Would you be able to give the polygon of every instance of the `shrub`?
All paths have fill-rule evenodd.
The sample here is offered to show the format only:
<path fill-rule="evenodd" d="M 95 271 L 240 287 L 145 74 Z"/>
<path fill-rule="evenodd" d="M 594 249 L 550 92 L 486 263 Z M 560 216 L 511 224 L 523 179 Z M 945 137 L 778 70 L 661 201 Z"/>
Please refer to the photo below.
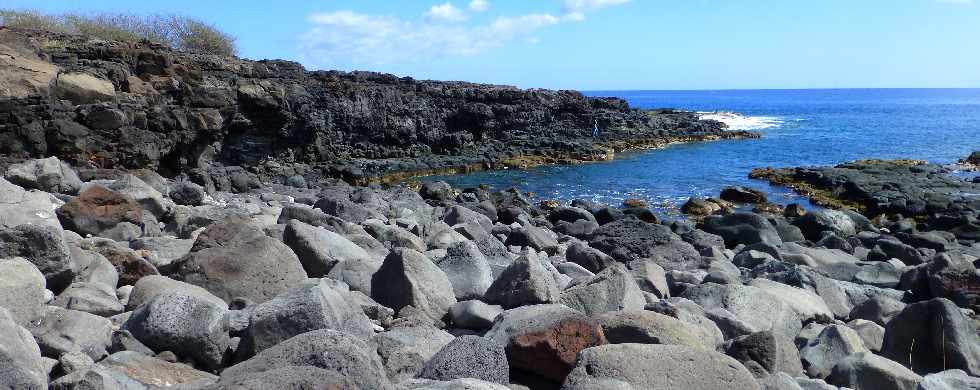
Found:
<path fill-rule="evenodd" d="M 165 44 L 179 50 L 198 52 L 228 56 L 235 55 L 237 51 L 234 38 L 205 22 L 193 18 L 173 15 L 152 15 L 146 16 L 118 13 L 78 14 L 52 15 L 30 10 L 0 10 L 0 25 L 17 28 L 46 30 L 55 32 L 79 34 L 105 40 L 135 42 L 144 40 Z"/>

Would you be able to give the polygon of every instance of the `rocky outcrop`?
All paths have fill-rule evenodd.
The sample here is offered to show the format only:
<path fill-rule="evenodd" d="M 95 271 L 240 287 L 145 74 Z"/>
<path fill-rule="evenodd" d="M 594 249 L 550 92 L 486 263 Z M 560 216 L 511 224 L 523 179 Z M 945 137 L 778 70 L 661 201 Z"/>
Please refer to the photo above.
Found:
<path fill-rule="evenodd" d="M 575 91 L 525 90 L 507 86 L 417 80 L 370 72 L 308 71 L 294 61 L 261 61 L 179 52 L 155 44 L 96 41 L 85 37 L 3 28 L 0 32 L 0 80 L 8 80 L 0 93 L 0 152 L 9 163 L 23 158 L 57 156 L 73 165 L 94 168 L 150 168 L 170 177 L 184 172 L 200 185 L 227 190 L 247 190 L 256 187 L 258 179 L 286 184 L 287 178 L 337 176 L 354 181 L 391 180 L 422 173 L 463 171 L 505 165 L 602 160 L 623 149 L 661 147 L 670 143 L 756 136 L 746 132 L 726 132 L 720 122 L 700 121 L 694 113 L 631 109 L 623 99 L 589 98 Z M 604 132 L 601 145 L 589 136 L 596 120 Z"/>

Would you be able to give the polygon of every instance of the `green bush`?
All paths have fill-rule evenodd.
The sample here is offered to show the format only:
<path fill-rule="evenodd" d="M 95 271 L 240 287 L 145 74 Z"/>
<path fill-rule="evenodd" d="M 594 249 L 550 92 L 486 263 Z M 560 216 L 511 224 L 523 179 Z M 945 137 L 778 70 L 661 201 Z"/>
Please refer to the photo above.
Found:
<path fill-rule="evenodd" d="M 235 55 L 237 51 L 234 38 L 205 22 L 193 18 L 173 15 L 154 15 L 146 16 L 118 13 L 78 14 L 52 15 L 30 10 L 0 10 L 0 25 L 16 28 L 35 29 L 64 33 L 80 34 L 100 39 L 128 42 L 149 41 L 165 44 L 179 50 L 198 52 L 228 56 Z"/>

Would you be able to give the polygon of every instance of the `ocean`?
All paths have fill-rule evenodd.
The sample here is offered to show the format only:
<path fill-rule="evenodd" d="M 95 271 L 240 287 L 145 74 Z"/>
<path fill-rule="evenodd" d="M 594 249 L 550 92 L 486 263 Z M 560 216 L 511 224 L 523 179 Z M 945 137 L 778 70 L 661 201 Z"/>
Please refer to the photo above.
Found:
<path fill-rule="evenodd" d="M 633 91 L 590 91 L 587 96 L 617 96 L 640 108 L 673 108 L 703 112 L 706 116 L 723 120 L 733 129 L 757 130 L 763 134 L 762 139 L 724 141 L 676 145 L 665 149 L 624 154 L 609 162 L 564 166 L 548 166 L 525 170 L 500 170 L 461 175 L 429 177 L 423 180 L 444 180 L 457 187 L 470 187 L 485 183 L 496 189 L 515 187 L 535 194 L 536 198 L 568 201 L 579 197 L 617 205 L 627 198 L 645 199 L 660 212 L 670 215 L 691 196 L 717 196 L 722 188 L 733 185 L 749 186 L 767 191 L 774 202 L 783 204 L 797 202 L 813 207 L 790 190 L 748 178 L 749 171 L 758 167 L 788 167 L 814 165 L 833 165 L 851 160 L 877 158 L 886 159 L 906 158 L 920 159 L 943 164 L 952 163 L 980 149 L 980 89 L 815 89 L 808 90 Z"/>

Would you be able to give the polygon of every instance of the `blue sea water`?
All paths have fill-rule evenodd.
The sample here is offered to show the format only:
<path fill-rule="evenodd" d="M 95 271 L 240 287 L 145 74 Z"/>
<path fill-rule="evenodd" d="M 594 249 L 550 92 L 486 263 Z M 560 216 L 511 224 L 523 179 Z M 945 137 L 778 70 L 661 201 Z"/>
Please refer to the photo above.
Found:
<path fill-rule="evenodd" d="M 485 171 L 467 175 L 432 177 L 425 180 L 444 180 L 459 188 L 487 184 L 497 189 L 515 187 L 534 193 L 540 199 L 568 200 L 586 198 L 617 205 L 627 198 L 644 198 L 660 210 L 670 212 L 692 196 L 716 196 L 724 186 L 744 185 L 766 190 L 777 203 L 806 202 L 785 188 L 774 187 L 747 177 L 751 169 L 759 167 L 787 167 L 813 165 L 832 165 L 857 159 L 880 158 L 887 159 L 904 158 L 921 159 L 939 163 L 952 163 L 980 149 L 980 89 L 844 89 L 840 90 L 730 90 L 708 91 L 592 91 L 589 96 L 614 96 L 626 99 L 633 106 L 644 108 L 674 108 L 697 111 L 733 111 L 750 117 L 749 125 L 764 135 L 759 140 L 739 140 L 677 145 L 665 149 L 625 154 L 610 162 L 565 166 L 549 166 L 526 170 Z"/>

